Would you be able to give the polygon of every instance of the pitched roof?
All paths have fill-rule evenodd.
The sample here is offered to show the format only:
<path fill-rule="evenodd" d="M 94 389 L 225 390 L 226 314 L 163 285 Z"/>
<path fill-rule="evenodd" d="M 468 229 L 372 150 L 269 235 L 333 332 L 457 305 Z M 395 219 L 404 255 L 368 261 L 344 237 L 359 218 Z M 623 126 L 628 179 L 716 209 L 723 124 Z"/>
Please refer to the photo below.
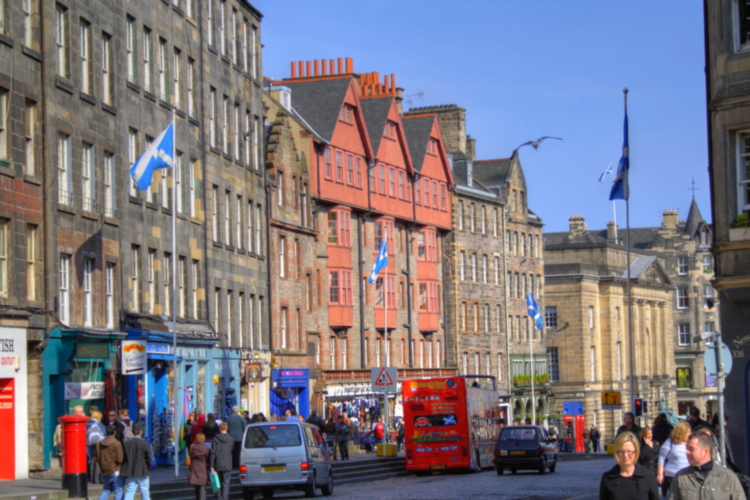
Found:
<path fill-rule="evenodd" d="M 630 275 L 631 279 L 638 279 L 656 260 L 656 256 L 637 256 L 630 262 Z M 623 272 L 621 277 L 627 278 L 627 267 Z"/>
<path fill-rule="evenodd" d="M 420 172 L 423 164 L 430 136 L 435 118 L 433 114 L 428 116 L 421 116 L 415 117 L 403 116 L 402 120 L 404 131 L 408 144 L 409 150 L 414 166 L 415 172 Z"/>
<path fill-rule="evenodd" d="M 387 97 L 361 99 L 360 103 L 364 116 L 366 125 L 373 148 L 374 154 L 377 154 L 380 143 L 383 136 L 389 112 L 393 101 L 393 97 Z"/>
<path fill-rule="evenodd" d="M 500 186 L 506 182 L 510 173 L 511 167 L 511 158 L 505 158 L 501 159 L 485 160 L 475 161 L 474 165 L 473 175 L 485 185 L 489 187 Z"/>
<path fill-rule="evenodd" d="M 553 232 L 544 234 L 544 239 L 545 245 L 551 246 L 575 243 L 603 243 L 607 241 L 607 229 L 601 229 L 599 230 L 588 230 L 582 235 L 577 236 L 568 231 L 564 232 Z M 646 228 L 630 228 L 630 240 L 631 248 L 646 250 L 652 248 L 659 235 L 660 227 L 650 227 Z M 624 229 L 620 228 L 618 235 L 618 239 L 623 243 L 625 242 Z"/>
<path fill-rule="evenodd" d="M 696 233 L 702 222 L 705 222 L 698 206 L 697 202 L 693 199 L 690 207 L 684 230 L 685 233 L 691 236 L 695 236 Z"/>
<path fill-rule="evenodd" d="M 299 113 L 326 141 L 330 141 L 337 124 L 338 117 L 351 81 L 348 77 L 328 80 L 316 80 L 305 82 L 281 82 L 281 84 L 291 89 L 292 105 Z"/>

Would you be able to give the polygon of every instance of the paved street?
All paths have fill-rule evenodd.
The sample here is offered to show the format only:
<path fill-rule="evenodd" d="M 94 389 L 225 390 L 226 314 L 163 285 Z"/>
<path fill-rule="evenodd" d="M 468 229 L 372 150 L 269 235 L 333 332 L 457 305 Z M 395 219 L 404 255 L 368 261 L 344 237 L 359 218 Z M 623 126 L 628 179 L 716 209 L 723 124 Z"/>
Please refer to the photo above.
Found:
<path fill-rule="evenodd" d="M 593 500 L 598 498 L 599 481 L 602 473 L 612 467 L 614 463 L 610 458 L 580 461 L 569 461 L 559 462 L 555 473 L 542 476 L 535 472 L 521 471 L 516 475 L 512 475 L 507 472 L 500 478 L 494 470 L 477 473 L 466 473 L 420 477 L 411 476 L 361 484 L 352 484 L 335 487 L 333 498 L 355 498 L 359 500 L 411 500 L 470 499 L 474 500 L 495 499 L 519 500 L 526 499 L 545 499 Z M 296 492 L 277 492 L 274 498 L 302 498 L 303 494 Z"/>

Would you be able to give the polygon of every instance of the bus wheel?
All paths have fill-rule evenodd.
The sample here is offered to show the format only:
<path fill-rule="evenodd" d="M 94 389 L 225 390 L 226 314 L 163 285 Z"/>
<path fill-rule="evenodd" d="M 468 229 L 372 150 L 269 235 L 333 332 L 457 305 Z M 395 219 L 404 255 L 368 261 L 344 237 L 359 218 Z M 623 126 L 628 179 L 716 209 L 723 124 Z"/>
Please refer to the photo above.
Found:
<path fill-rule="evenodd" d="M 429 471 L 416 471 L 415 473 L 417 477 L 422 477 L 430 475 L 432 473 Z"/>
<path fill-rule="evenodd" d="M 504 471 L 504 469 L 502 468 L 497 468 L 496 471 L 499 476 L 503 475 Z"/>

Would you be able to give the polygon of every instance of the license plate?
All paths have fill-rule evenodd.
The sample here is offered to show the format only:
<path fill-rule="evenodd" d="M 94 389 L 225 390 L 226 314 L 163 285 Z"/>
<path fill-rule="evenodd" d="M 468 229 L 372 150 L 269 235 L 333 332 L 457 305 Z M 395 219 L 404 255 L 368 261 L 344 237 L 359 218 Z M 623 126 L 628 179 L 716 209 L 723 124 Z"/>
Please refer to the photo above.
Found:
<path fill-rule="evenodd" d="M 443 464 L 439 465 L 431 465 L 431 469 L 444 469 L 447 467 Z"/>
<path fill-rule="evenodd" d="M 510 452 L 511 455 L 524 455 L 525 453 L 525 451 L 519 450 L 515 450 Z"/>
<path fill-rule="evenodd" d="M 262 468 L 262 472 L 276 472 L 285 471 L 285 465 L 277 465 L 275 466 L 263 466 Z"/>

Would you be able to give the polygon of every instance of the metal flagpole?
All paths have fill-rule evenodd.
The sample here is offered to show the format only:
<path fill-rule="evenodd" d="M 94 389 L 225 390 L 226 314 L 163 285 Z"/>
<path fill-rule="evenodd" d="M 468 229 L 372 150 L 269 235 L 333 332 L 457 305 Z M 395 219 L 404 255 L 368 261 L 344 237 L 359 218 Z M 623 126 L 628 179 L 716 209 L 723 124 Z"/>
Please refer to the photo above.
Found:
<path fill-rule="evenodd" d="M 173 434 L 174 456 L 175 477 L 179 477 L 179 451 L 178 428 L 178 378 L 177 356 L 176 352 L 177 346 L 177 292 L 176 288 L 177 278 L 177 255 L 176 232 L 177 193 L 176 184 L 177 167 L 176 162 L 176 134 L 175 111 L 173 107 L 172 120 L 173 133 L 172 140 L 173 144 L 172 155 L 172 228 L 172 315 L 173 345 Z"/>
<path fill-rule="evenodd" d="M 532 420 L 531 425 L 536 425 L 536 412 L 535 408 L 536 404 L 535 399 L 535 385 L 534 381 L 535 371 L 533 349 L 532 335 L 535 328 L 536 319 L 531 318 L 532 323 L 530 326 L 529 337 L 530 357 L 531 385 L 532 409 Z"/>
<path fill-rule="evenodd" d="M 635 392 L 634 359 L 634 353 L 632 323 L 632 308 L 631 285 L 630 235 L 629 216 L 629 173 L 626 173 L 624 191 L 624 196 L 626 207 L 626 269 L 627 289 L 628 311 L 628 328 L 629 350 L 630 388 L 630 406 L 632 412 L 634 410 Z M 627 100 L 628 88 L 623 89 L 624 97 L 625 116 L 627 117 Z M 626 137 L 628 152 L 623 151 L 623 155 L 627 154 L 628 168 L 629 171 L 629 142 Z M 626 134 L 628 133 L 626 128 Z"/>

